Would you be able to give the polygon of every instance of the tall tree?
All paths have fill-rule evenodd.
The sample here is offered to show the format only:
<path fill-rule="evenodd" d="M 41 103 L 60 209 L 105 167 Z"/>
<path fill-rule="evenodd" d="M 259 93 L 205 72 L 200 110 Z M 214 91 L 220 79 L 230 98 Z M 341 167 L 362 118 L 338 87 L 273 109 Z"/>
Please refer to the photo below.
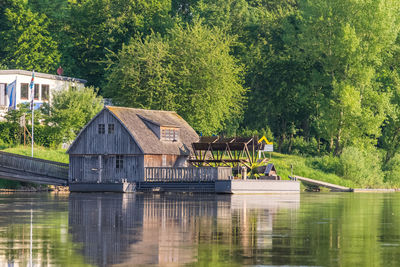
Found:
<path fill-rule="evenodd" d="M 49 21 L 45 15 L 33 12 L 25 5 L 24 1 L 17 1 L 9 8 L 5 9 L 6 26 L 7 30 L 1 32 L 0 42 L 3 46 L 4 56 L 2 63 L 11 68 L 33 69 L 44 72 L 52 72 L 56 67 L 59 62 L 60 56 L 57 43 L 53 40 L 48 30 L 49 25 Z"/>
<path fill-rule="evenodd" d="M 152 31 L 159 32 L 163 32 L 172 25 L 172 20 L 168 13 L 171 8 L 170 2 L 166 0 L 159 1 L 131 0 L 85 0 L 74 3 L 71 3 L 68 24 L 65 35 L 69 38 L 69 45 L 64 51 L 70 56 L 64 60 L 70 64 L 68 71 L 88 80 L 88 83 L 98 86 L 102 84 L 104 73 L 106 55 L 111 51 L 116 53 L 121 49 L 123 44 L 127 44 L 131 38 L 135 38 L 137 36 L 150 34 Z"/>
<path fill-rule="evenodd" d="M 373 142 L 380 134 L 380 127 L 385 117 L 385 110 L 388 104 L 388 95 L 380 91 L 376 83 L 376 71 L 381 65 L 383 56 L 390 50 L 397 37 L 399 27 L 397 18 L 398 10 L 398 5 L 396 1 L 390 0 L 363 1 L 357 0 L 344 1 L 340 0 L 303 0 L 299 5 L 301 20 L 298 37 L 298 57 L 311 67 L 315 75 L 310 76 L 309 90 L 315 91 L 320 103 L 321 110 L 319 116 L 321 121 L 320 134 L 331 141 L 331 145 L 335 147 L 335 154 L 339 154 L 345 145 L 369 142 Z"/>
<path fill-rule="evenodd" d="M 117 57 L 108 76 L 108 83 L 106 88 L 107 96 L 111 97 L 116 104 L 138 107 L 158 109 L 174 109 L 181 115 L 197 130 L 206 134 L 217 133 L 240 116 L 242 110 L 244 89 L 242 85 L 242 68 L 230 54 L 230 46 L 233 40 L 217 28 L 209 28 L 196 21 L 195 25 L 184 28 L 178 25 L 164 38 L 154 34 L 143 41 L 139 39 L 134 39 L 129 46 L 125 46 Z"/>
<path fill-rule="evenodd" d="M 138 38 L 132 39 L 129 45 L 124 45 L 119 53 L 109 57 L 111 66 L 111 70 L 107 76 L 108 83 L 105 89 L 106 96 L 112 98 L 113 102 L 119 105 L 126 106 L 134 106 L 140 108 L 156 109 L 173 110 L 177 108 L 175 97 L 178 97 L 173 89 L 174 87 L 171 81 L 171 67 L 169 49 L 168 43 L 164 41 L 159 34 L 153 34 L 142 39 Z"/>

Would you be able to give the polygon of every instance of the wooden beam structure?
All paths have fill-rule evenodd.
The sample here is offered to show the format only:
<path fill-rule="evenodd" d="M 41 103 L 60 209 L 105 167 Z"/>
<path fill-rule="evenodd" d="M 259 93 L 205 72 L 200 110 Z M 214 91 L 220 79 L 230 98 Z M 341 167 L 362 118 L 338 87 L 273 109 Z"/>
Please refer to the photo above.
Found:
<path fill-rule="evenodd" d="M 194 153 L 194 158 L 188 160 L 193 165 L 198 167 L 203 166 L 211 166 L 215 167 L 222 166 L 228 166 L 233 168 L 243 166 L 250 168 L 252 164 L 256 162 L 259 149 L 262 149 L 263 143 L 258 143 L 258 137 L 236 137 L 224 138 L 216 136 L 210 137 L 201 137 L 199 142 L 193 143 L 192 146 Z"/>

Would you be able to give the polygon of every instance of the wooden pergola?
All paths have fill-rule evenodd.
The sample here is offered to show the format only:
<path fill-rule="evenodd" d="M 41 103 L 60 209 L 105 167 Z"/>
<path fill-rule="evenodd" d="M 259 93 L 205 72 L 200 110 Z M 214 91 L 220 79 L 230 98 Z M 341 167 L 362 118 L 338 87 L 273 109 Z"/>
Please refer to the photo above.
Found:
<path fill-rule="evenodd" d="M 240 137 L 224 138 L 216 136 L 212 136 L 210 137 L 201 137 L 199 142 L 192 143 L 192 147 L 194 152 L 194 158 L 190 159 L 191 164 L 195 166 L 227 166 L 232 167 L 245 166 L 249 168 L 257 159 L 258 151 L 263 149 L 264 143 L 258 143 L 258 137 Z"/>

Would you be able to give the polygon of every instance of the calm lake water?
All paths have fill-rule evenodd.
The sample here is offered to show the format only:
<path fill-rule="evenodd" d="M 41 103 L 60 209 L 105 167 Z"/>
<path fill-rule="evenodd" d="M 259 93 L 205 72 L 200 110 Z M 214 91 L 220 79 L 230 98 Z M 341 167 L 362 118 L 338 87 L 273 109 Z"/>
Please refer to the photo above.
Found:
<path fill-rule="evenodd" d="M 35 266 L 51 265 L 62 266 L 100 266 L 165 265 L 235 266 L 252 265 L 263 266 L 400 266 L 400 194 L 309 193 L 288 195 L 234 195 L 142 194 L 79 194 L 61 195 L 32 193 L 28 194 L 0 194 L 0 266 L 29 266 L 30 262 Z"/>

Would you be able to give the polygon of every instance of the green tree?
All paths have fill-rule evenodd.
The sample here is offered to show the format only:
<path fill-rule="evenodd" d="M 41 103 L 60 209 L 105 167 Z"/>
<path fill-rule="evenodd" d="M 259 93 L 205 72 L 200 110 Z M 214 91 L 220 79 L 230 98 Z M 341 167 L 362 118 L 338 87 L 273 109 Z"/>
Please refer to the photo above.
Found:
<path fill-rule="evenodd" d="M 239 118 L 242 110 L 244 89 L 242 85 L 242 68 L 230 54 L 230 49 L 233 39 L 217 28 L 209 28 L 198 22 L 192 26 L 188 25 L 184 28 L 178 25 L 163 38 L 158 35 L 154 34 L 143 41 L 136 39 L 122 49 L 110 67 L 106 89 L 107 96 L 111 97 L 116 104 L 137 107 L 157 109 L 174 109 L 181 115 L 197 130 L 207 134 L 219 132 Z"/>
<path fill-rule="evenodd" d="M 335 146 L 335 154 L 340 154 L 344 146 L 372 142 L 376 142 L 376 138 L 380 136 L 380 127 L 385 117 L 385 111 L 388 107 L 388 95 L 380 91 L 376 83 L 376 71 L 381 66 L 383 57 L 392 47 L 397 37 L 398 31 L 398 2 L 390 0 L 366 1 L 321 0 L 309 1 L 299 1 L 300 21 L 298 37 L 298 57 L 311 67 L 315 75 L 310 77 L 309 90 L 315 91 L 321 108 L 319 116 L 321 133 L 326 139 L 331 140 L 331 146 Z"/>
<path fill-rule="evenodd" d="M 116 53 L 121 49 L 123 44 L 128 44 L 131 38 L 141 35 L 145 36 L 149 34 L 153 31 L 158 32 L 163 32 L 172 25 L 172 20 L 168 13 L 171 8 L 170 1 L 164 0 L 159 1 L 131 0 L 85 0 L 83 1 L 71 2 L 64 35 L 66 36 L 68 44 L 64 46 L 64 52 L 68 57 L 64 57 L 64 62 L 68 64 L 66 71 L 76 76 L 83 77 L 88 80 L 89 85 L 101 86 L 105 71 L 106 63 L 105 59 L 109 51 Z"/>
<path fill-rule="evenodd" d="M 124 45 L 120 52 L 111 56 L 109 59 L 112 66 L 109 75 L 107 76 L 108 84 L 105 88 L 105 92 L 106 96 L 111 98 L 115 104 L 126 106 L 134 106 L 140 108 L 172 110 L 176 108 L 175 93 L 171 89 L 173 86 L 170 80 L 171 72 L 169 57 L 168 44 L 157 34 L 146 37 L 143 41 L 141 38 L 136 38 L 131 41 L 129 45 Z"/>
<path fill-rule="evenodd" d="M 66 142 L 72 141 L 80 131 L 103 107 L 103 101 L 102 97 L 97 95 L 97 91 L 92 87 L 85 87 L 79 88 L 69 87 L 62 90 L 55 92 L 52 97 L 51 106 L 47 107 L 50 111 L 47 120 L 48 124 L 58 129 Z"/>
<path fill-rule="evenodd" d="M 193 26 L 188 26 L 185 30 L 180 26 L 175 27 L 170 33 L 169 41 L 170 47 L 172 75 L 171 80 L 175 87 L 175 91 L 178 96 L 176 100 L 178 105 L 177 111 L 197 130 L 207 134 L 217 133 L 226 127 L 233 124 L 241 117 L 245 90 L 243 86 L 243 69 L 234 57 L 230 55 L 231 49 L 234 39 L 227 34 L 216 27 L 210 28 L 202 26 L 200 22 L 196 22 Z"/>
<path fill-rule="evenodd" d="M 9 8 L 5 9 L 6 29 L 1 32 L 0 41 L 4 55 L 2 63 L 11 68 L 32 69 L 42 72 L 50 72 L 56 69 L 57 64 L 59 63 L 60 55 L 58 51 L 57 44 L 52 38 L 48 30 L 50 22 L 45 15 L 33 12 L 25 5 L 23 1 L 17 1 Z"/>

